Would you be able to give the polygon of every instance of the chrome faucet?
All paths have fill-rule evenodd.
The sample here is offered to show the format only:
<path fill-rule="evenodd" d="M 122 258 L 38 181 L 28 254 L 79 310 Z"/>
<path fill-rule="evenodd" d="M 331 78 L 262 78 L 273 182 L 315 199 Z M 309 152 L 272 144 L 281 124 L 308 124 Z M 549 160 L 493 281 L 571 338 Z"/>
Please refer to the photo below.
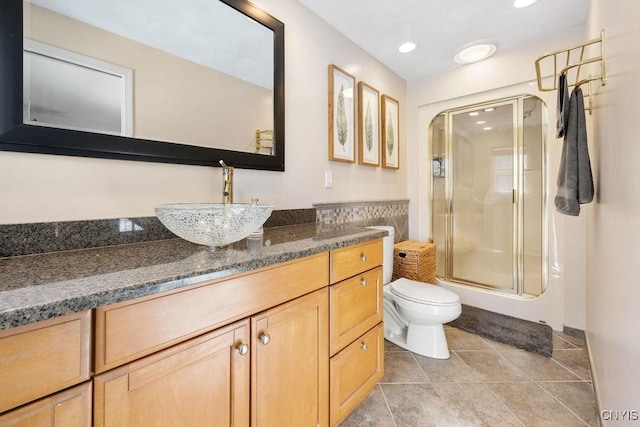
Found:
<path fill-rule="evenodd" d="M 225 204 L 233 203 L 233 169 L 235 168 L 226 165 L 222 159 L 219 162 L 222 168 L 223 184 L 222 198 L 222 202 Z"/>

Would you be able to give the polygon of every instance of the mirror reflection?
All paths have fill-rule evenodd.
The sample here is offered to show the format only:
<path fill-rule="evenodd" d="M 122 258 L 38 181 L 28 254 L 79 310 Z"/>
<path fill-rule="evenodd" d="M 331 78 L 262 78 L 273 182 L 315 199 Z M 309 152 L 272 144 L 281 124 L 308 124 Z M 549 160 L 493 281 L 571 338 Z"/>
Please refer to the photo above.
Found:
<path fill-rule="evenodd" d="M 209 0 L 142 0 L 118 3 L 113 0 L 32 0 L 23 2 L 24 32 L 24 64 L 23 119 L 26 124 L 79 130 L 228 150 L 273 155 L 274 103 L 274 36 L 271 30 L 221 2 Z"/>

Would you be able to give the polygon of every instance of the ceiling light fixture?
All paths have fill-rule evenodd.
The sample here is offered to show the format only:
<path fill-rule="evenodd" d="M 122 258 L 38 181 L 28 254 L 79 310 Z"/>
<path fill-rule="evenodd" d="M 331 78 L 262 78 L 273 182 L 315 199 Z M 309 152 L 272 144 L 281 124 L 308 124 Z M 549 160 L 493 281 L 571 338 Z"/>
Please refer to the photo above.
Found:
<path fill-rule="evenodd" d="M 481 125 L 481 124 L 485 124 L 487 122 L 483 120 L 481 121 L 477 121 L 476 124 Z"/>
<path fill-rule="evenodd" d="M 491 112 L 495 110 L 495 108 L 493 107 L 488 107 L 490 108 L 486 108 L 482 111 L 487 112 Z"/>
<path fill-rule="evenodd" d="M 475 112 L 471 112 L 470 111 L 469 116 L 478 116 L 480 113 L 477 111 L 473 111 Z"/>
<path fill-rule="evenodd" d="M 401 53 L 409 53 L 415 50 L 417 46 L 415 43 L 411 42 L 406 42 L 399 46 L 398 51 Z"/>
<path fill-rule="evenodd" d="M 492 127 L 484 127 L 483 130 L 488 131 L 488 130 L 492 130 Z"/>
<path fill-rule="evenodd" d="M 467 64 L 477 62 L 488 58 L 496 52 L 496 44 L 489 42 L 474 42 L 473 44 L 464 46 L 458 50 L 454 57 L 455 62 L 463 64 Z"/>
<path fill-rule="evenodd" d="M 537 2 L 539 0 L 515 0 L 513 4 L 514 7 L 517 8 L 524 8 L 529 6 Z"/>

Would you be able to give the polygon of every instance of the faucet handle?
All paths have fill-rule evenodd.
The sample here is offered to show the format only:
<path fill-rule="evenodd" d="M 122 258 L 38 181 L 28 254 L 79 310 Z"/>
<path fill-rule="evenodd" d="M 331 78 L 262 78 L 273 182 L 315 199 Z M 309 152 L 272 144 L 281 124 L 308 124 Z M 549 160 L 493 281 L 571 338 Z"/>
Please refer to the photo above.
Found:
<path fill-rule="evenodd" d="M 259 200 L 258 198 L 252 198 L 251 201 L 252 204 L 258 204 Z"/>

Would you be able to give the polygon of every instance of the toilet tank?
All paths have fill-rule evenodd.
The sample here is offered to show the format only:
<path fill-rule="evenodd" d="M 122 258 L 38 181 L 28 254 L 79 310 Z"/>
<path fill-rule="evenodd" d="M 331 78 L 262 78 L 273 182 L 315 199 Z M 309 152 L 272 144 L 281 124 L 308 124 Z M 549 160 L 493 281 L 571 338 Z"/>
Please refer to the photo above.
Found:
<path fill-rule="evenodd" d="M 394 238 L 395 230 L 393 226 L 371 226 L 366 228 L 381 230 L 388 232 L 388 236 L 383 238 L 383 276 L 384 284 L 387 284 L 391 282 L 393 271 Z"/>

